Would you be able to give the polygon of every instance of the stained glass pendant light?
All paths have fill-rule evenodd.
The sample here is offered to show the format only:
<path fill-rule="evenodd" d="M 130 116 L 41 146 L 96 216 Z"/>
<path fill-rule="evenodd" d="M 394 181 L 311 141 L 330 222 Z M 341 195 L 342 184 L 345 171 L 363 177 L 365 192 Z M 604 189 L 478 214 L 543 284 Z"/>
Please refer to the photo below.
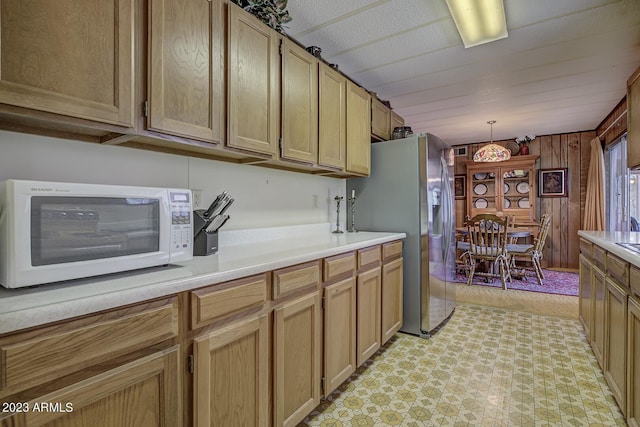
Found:
<path fill-rule="evenodd" d="M 473 161 L 476 162 L 498 162 L 508 160 L 511 158 L 511 152 L 506 148 L 500 145 L 493 143 L 493 124 L 497 122 L 495 120 L 491 120 L 486 123 L 491 125 L 491 140 L 489 144 L 483 146 L 474 154 Z"/>

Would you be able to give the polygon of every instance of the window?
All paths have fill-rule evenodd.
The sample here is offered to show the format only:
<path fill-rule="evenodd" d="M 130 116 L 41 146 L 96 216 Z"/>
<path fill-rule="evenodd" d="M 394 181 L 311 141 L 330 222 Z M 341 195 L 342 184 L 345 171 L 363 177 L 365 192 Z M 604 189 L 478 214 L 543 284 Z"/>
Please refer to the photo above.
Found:
<path fill-rule="evenodd" d="M 606 219 L 608 231 L 639 231 L 637 221 L 640 217 L 640 171 L 629 171 L 626 166 L 627 158 L 627 141 L 625 135 L 618 141 L 608 146 L 605 151 L 606 203 Z"/>

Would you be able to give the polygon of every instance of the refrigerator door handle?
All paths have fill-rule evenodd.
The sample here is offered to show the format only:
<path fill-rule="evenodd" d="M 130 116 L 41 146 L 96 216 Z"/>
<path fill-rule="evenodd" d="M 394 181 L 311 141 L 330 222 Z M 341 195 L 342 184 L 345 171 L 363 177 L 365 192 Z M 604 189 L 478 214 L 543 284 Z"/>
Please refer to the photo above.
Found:
<path fill-rule="evenodd" d="M 452 203 L 450 199 L 451 197 L 448 167 L 444 157 L 441 157 L 441 175 L 443 191 L 443 196 L 444 201 L 442 204 L 444 208 L 443 217 L 444 215 L 443 234 L 444 243 L 443 259 L 446 265 L 447 257 L 449 253 L 451 242 L 450 229 L 451 225 Z"/>

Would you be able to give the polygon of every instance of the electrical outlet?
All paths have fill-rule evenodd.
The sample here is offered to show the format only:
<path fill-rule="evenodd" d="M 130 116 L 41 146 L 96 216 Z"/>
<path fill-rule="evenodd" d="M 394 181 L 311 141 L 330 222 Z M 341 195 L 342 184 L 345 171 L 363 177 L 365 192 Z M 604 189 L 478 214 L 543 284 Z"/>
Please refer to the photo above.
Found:
<path fill-rule="evenodd" d="M 202 190 L 198 189 L 192 189 L 193 201 L 193 208 L 196 209 L 201 209 L 202 207 Z"/>

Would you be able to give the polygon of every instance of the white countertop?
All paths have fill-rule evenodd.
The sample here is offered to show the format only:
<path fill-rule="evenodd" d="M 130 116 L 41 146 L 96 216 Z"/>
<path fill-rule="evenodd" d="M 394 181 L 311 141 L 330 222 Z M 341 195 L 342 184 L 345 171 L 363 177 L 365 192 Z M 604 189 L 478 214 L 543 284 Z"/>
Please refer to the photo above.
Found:
<path fill-rule="evenodd" d="M 329 223 L 297 226 L 221 232 L 219 253 L 210 256 L 196 257 L 191 261 L 167 266 L 146 269 L 19 289 L 0 289 L 0 334 L 6 333 L 130 304 L 174 294 L 184 291 L 227 281 L 322 258 L 370 246 L 405 238 L 405 233 L 360 232 L 356 233 L 332 234 Z"/>
<path fill-rule="evenodd" d="M 578 235 L 591 242 L 603 248 L 624 260 L 637 267 L 640 267 L 640 254 L 616 244 L 617 243 L 640 243 L 640 232 L 612 232 L 590 231 L 579 230 Z"/>

